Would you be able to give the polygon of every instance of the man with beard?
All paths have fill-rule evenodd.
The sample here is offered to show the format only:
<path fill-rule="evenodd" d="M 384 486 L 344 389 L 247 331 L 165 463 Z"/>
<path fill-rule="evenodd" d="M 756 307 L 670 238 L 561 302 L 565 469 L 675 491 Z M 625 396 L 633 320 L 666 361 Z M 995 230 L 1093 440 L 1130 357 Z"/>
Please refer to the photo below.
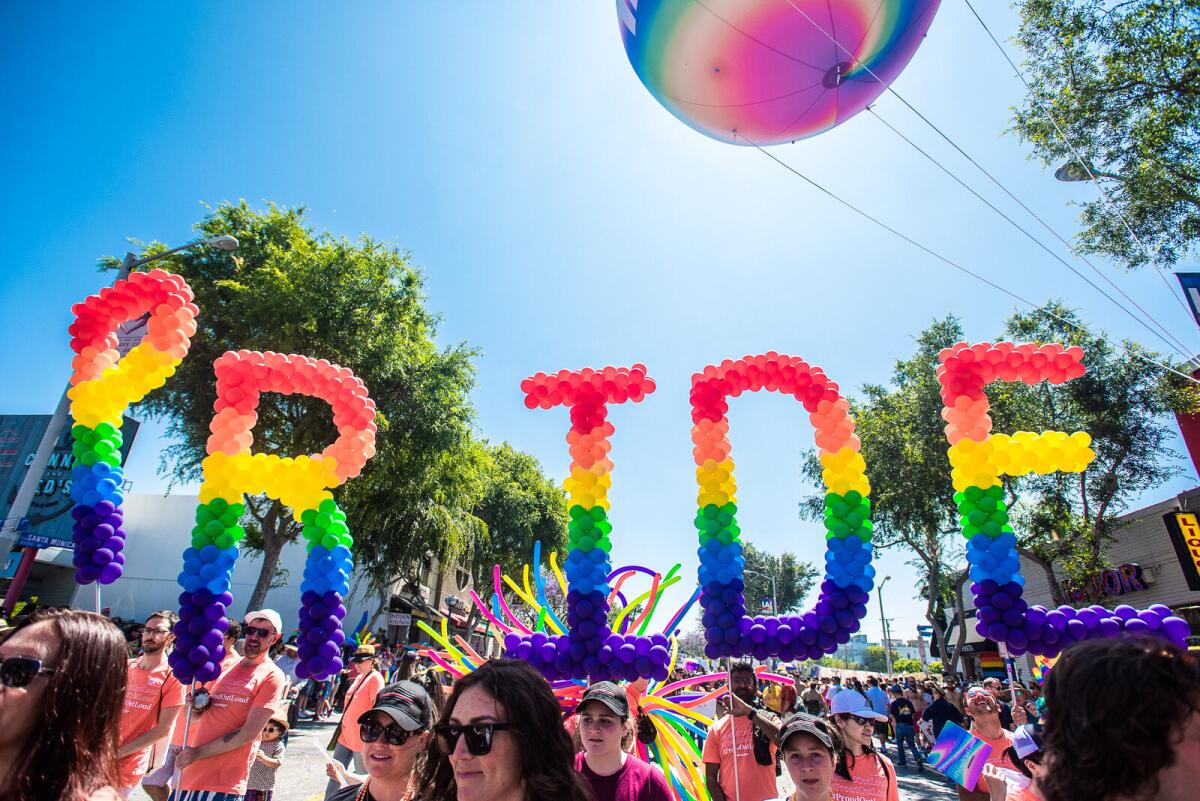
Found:
<path fill-rule="evenodd" d="M 124 798 L 129 798 L 148 768 L 151 748 L 155 742 L 167 736 L 183 704 L 183 687 L 171 674 L 165 657 L 174 639 L 172 628 L 178 616 L 172 611 L 164 610 L 150 615 L 141 633 L 141 656 L 130 660 L 127 669 L 127 683 L 119 726 L 118 773 L 117 789 Z"/>
<path fill-rule="evenodd" d="M 1009 750 L 1012 745 L 1012 734 L 1001 725 L 999 703 L 989 690 L 980 686 L 972 686 L 965 695 L 966 714 L 972 718 L 970 733 L 991 746 L 991 753 L 986 763 L 1017 772 L 1017 767 L 1008 754 Z M 960 801 L 988 801 L 990 795 L 986 780 L 981 776 L 975 788 L 956 787 Z"/>
<path fill-rule="evenodd" d="M 756 676 L 749 662 L 735 662 L 730 669 L 730 694 L 718 700 L 718 709 L 728 713 L 713 724 L 704 745 L 702 758 L 706 768 L 706 786 L 713 801 L 738 800 L 742 801 L 762 801 L 778 797 L 775 768 L 775 741 L 781 726 L 780 719 L 763 708 L 757 694 Z"/>
<path fill-rule="evenodd" d="M 281 638 L 282 620 L 277 612 L 268 609 L 247 613 L 242 631 L 244 637 L 243 658 L 222 674 L 211 687 L 210 707 L 199 717 L 194 745 L 189 744 L 180 751 L 175 764 L 182 770 L 178 791 L 171 796 L 176 801 L 235 801 L 245 795 L 249 770 L 263 729 L 274 713 L 276 704 L 282 697 L 287 681 L 282 672 L 269 657 L 270 648 Z"/>

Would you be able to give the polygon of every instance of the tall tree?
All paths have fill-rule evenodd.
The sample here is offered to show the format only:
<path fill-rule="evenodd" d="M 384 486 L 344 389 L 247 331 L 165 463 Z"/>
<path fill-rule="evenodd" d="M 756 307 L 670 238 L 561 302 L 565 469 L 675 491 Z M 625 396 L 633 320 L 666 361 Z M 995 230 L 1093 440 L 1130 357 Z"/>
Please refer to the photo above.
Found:
<path fill-rule="evenodd" d="M 779 608 L 772 612 L 776 615 L 796 612 L 815 583 L 819 572 L 811 563 L 800 561 L 794 554 L 787 552 L 776 555 L 761 551 L 748 541 L 743 541 L 743 557 L 746 563 L 745 584 L 744 594 L 749 614 L 757 614 L 762 599 L 772 599 L 772 585 L 770 577 L 774 578 L 777 604 Z"/>
<path fill-rule="evenodd" d="M 919 590 L 926 603 L 925 617 L 932 627 L 941 654 L 954 666 L 965 641 L 965 630 L 959 625 L 957 643 L 949 644 L 947 609 L 961 609 L 962 550 L 958 536 L 958 519 L 950 477 L 939 384 L 936 375 L 939 351 L 965 338 L 960 324 L 953 316 L 935 322 L 917 337 L 914 355 L 895 363 L 890 386 L 872 384 L 862 387 L 863 400 L 850 402 L 872 491 L 875 551 L 898 546 L 914 554 L 912 563 L 918 570 Z M 801 505 L 801 515 L 810 519 L 824 518 L 824 494 L 806 498 Z M 815 486 L 820 486 L 823 467 L 813 452 L 804 461 L 804 476 Z"/>
<path fill-rule="evenodd" d="M 304 208 L 253 210 L 245 202 L 219 205 L 195 226 L 202 236 L 233 234 L 240 242 L 236 255 L 197 248 L 159 263 L 189 280 L 201 312 L 189 355 L 170 382 L 140 406 L 147 415 L 166 421 L 172 444 L 164 452 L 160 469 L 174 480 L 198 480 L 215 397 L 212 361 L 228 349 L 247 349 L 319 356 L 352 369 L 367 385 L 378 407 L 378 453 L 360 476 L 338 492 L 356 539 L 356 558 L 368 567 L 384 553 L 420 554 L 460 552 L 483 529 L 470 510 L 481 491 L 486 460 L 471 435 L 472 411 L 467 394 L 473 383 L 472 351 L 461 344 L 440 349 L 432 342 L 437 320 L 426 308 L 421 275 L 403 252 L 365 236 L 354 242 L 315 231 L 305 223 Z M 256 451 L 292 455 L 320 451 L 338 435 L 325 402 L 294 395 L 263 400 L 254 433 Z M 259 608 L 276 572 L 281 549 L 298 537 L 300 526 L 278 502 L 259 497 L 248 499 L 247 544 L 263 551 L 263 565 L 247 608 Z M 162 251 L 156 243 L 145 252 Z"/>
<path fill-rule="evenodd" d="M 1200 4 L 1195 0 L 1018 0 L 1021 23 L 1016 39 L 1025 51 L 1025 70 L 1030 88 L 1014 119 L 1014 130 L 1045 164 L 1069 163 L 1084 177 L 1074 149 L 1109 191 L 1116 206 L 1137 236 L 1131 236 L 1124 221 L 1099 198 L 1082 204 L 1080 247 L 1085 252 L 1104 254 L 1132 266 L 1152 263 L 1173 266 L 1200 238 Z"/>

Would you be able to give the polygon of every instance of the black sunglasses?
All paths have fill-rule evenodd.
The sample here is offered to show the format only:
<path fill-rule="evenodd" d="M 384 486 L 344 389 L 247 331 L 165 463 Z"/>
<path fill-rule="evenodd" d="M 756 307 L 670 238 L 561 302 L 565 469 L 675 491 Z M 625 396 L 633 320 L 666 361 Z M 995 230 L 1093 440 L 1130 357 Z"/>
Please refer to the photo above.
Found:
<path fill-rule="evenodd" d="M 0 685 L 11 688 L 21 688 L 30 684 L 36 676 L 43 674 L 53 674 L 55 669 L 45 667 L 40 659 L 24 656 L 14 656 L 4 659 L 0 664 Z"/>
<path fill-rule="evenodd" d="M 394 723 L 384 726 L 373 719 L 360 724 L 360 737 L 366 743 L 373 743 L 383 736 L 388 744 L 394 746 L 402 746 L 413 736 L 419 733 L 403 729 L 399 724 Z"/>
<path fill-rule="evenodd" d="M 261 628 L 250 626 L 243 626 L 242 632 L 245 637 L 253 636 L 264 639 L 269 637 L 274 633 L 271 629 Z"/>
<path fill-rule="evenodd" d="M 372 656 L 353 656 L 350 661 L 354 663 L 359 663 L 370 660 L 376 658 Z"/>
<path fill-rule="evenodd" d="M 844 721 L 848 719 L 852 720 L 860 725 L 866 725 L 870 723 L 873 724 L 874 722 L 872 719 L 866 718 L 850 713 L 845 713 L 841 715 L 841 719 Z"/>
<path fill-rule="evenodd" d="M 460 737 L 464 736 L 469 753 L 474 756 L 484 756 L 490 752 L 495 731 L 512 729 L 511 723 L 485 723 L 466 725 L 438 725 L 433 727 L 440 753 L 446 756 L 451 755 L 455 750 Z"/>

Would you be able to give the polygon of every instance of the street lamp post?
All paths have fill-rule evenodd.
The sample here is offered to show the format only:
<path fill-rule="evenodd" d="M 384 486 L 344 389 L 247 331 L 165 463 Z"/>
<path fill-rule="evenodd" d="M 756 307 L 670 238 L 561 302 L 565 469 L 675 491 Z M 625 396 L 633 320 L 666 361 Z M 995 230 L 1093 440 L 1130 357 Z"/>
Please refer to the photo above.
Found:
<path fill-rule="evenodd" d="M 771 584 L 772 615 L 778 615 L 778 610 L 776 590 L 776 580 L 774 575 L 759 571 L 744 568 L 744 572 L 762 576 L 768 578 Z"/>
<path fill-rule="evenodd" d="M 885 655 L 886 673 L 890 676 L 892 673 L 892 664 L 890 652 L 890 644 L 888 636 L 887 623 L 884 613 L 883 598 L 883 586 L 890 580 L 891 576 L 886 576 L 880 583 L 878 587 L 878 597 L 880 610 L 883 644 Z"/>
<path fill-rule="evenodd" d="M 70 385 L 64 391 L 23 479 L 13 502 L 8 519 L 0 522 L 0 554 L 6 560 L 15 543 L 18 527 L 27 514 L 36 490 L 68 417 L 70 401 L 67 395 Z M 238 241 L 234 236 L 222 235 L 195 241 L 139 260 L 133 253 L 126 252 L 116 280 L 126 278 L 132 270 L 147 263 L 189 248 L 205 245 L 230 252 L 238 247 Z M 21 561 L 5 596 L 3 606 L 6 614 L 11 613 L 19 597 L 33 565 L 39 548 L 27 547 L 23 551 Z"/>

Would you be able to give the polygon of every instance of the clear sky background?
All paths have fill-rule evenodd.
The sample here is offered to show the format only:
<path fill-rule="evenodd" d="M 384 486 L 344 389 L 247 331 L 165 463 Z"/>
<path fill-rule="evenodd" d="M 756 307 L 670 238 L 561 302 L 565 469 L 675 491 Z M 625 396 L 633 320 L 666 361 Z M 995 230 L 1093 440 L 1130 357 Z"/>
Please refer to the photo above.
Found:
<path fill-rule="evenodd" d="M 409 250 L 426 272 L 430 306 L 442 316 L 439 341 L 480 347 L 475 401 L 481 433 L 533 453 L 556 479 L 567 473 L 566 412 L 525 410 L 518 382 L 535 371 L 645 362 L 659 387 L 647 402 L 614 409 L 613 559 L 665 569 L 681 561 L 686 582 L 669 600 L 683 602 L 695 576 L 694 483 L 687 395 L 690 375 L 710 362 L 773 349 L 819 364 L 850 393 L 866 382 L 883 382 L 930 321 L 954 312 L 974 341 L 994 338 L 1015 307 L 1011 299 L 945 266 L 835 205 L 758 152 L 710 141 L 674 119 L 645 91 L 624 58 L 612 1 L 511 2 L 2 4 L 0 15 L 6 121 L 0 130 L 7 190 L 2 197 L 6 267 L 0 271 L 0 413 L 50 413 L 69 373 L 69 307 L 111 280 L 95 271 L 97 256 L 123 254 L 127 238 L 183 244 L 208 203 L 233 200 L 307 205 L 314 225 L 351 238 L 363 231 Z M 869 115 L 863 114 L 828 133 L 771 152 L 904 232 L 1035 301 L 1063 297 L 1097 327 L 1162 348 L 1129 319 L 1002 221 Z M 1065 234 L 1076 230 L 1070 200 L 1092 198 L 1093 186 L 1056 182 L 1005 129 L 1022 87 L 960 0 L 945 0 L 927 38 L 894 88 Z M 813 434 L 799 403 L 762 392 L 736 400 L 730 412 L 743 532 L 755 545 L 824 564 L 820 525 L 799 521 L 796 502 L 816 489 L 802 483 L 798 466 Z M 894 637 L 913 637 L 924 612 L 907 554 L 893 551 L 879 558 Z M 1014 206 L 893 98 L 884 94 L 875 109 L 1004 209 Z M 1100 265 L 1192 349 L 1200 345 L 1197 329 L 1153 273 L 1128 274 Z M 135 492 L 166 491 L 156 471 L 161 428 L 146 426 L 128 463 Z M 998 35 L 1011 36 L 1017 20 L 1004 3 L 987 1 L 980 8 Z M 1197 483 L 1189 464 L 1186 475 L 1146 497 L 1156 501 Z M 875 597 L 863 631 L 879 637 Z"/>

